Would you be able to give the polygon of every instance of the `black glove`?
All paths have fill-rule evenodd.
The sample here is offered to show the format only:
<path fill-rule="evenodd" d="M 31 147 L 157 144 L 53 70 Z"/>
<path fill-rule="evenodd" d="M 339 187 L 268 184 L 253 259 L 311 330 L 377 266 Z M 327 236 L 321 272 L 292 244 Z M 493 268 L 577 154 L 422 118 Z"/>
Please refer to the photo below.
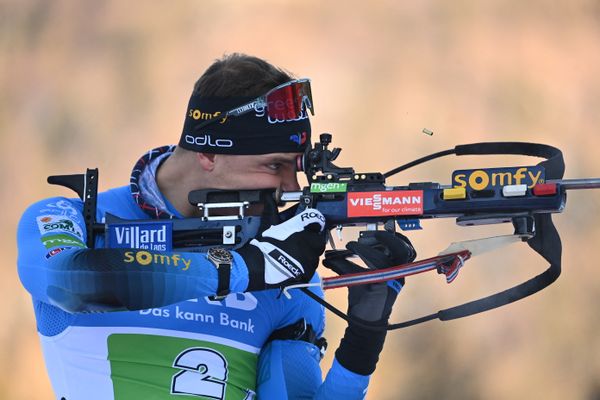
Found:
<path fill-rule="evenodd" d="M 326 240 L 323 231 L 325 220 L 324 216 L 316 209 L 306 209 L 299 214 L 280 224 L 271 226 L 254 239 L 244 246 L 237 250 L 244 260 L 249 271 L 249 282 L 247 291 L 254 291 L 283 286 L 292 282 L 308 282 L 318 267 L 320 257 L 325 248 Z"/>
<path fill-rule="evenodd" d="M 347 249 L 361 258 L 370 269 L 381 269 L 399 265 L 414 261 L 416 257 L 416 252 L 408 239 L 401 234 L 384 231 L 366 231 L 361 233 L 359 240 L 350 242 L 346 245 Z M 395 300 L 404 282 L 400 280 L 366 285 L 352 286 L 348 288 L 348 315 L 360 322 L 386 326 Z M 364 375 L 370 375 L 374 370 L 386 336 L 386 331 L 375 331 L 366 329 L 350 322 L 344 336 L 336 353 L 336 357 L 343 366 L 352 371 Z M 348 251 L 332 251 L 326 253 L 323 265 L 333 270 L 340 275 L 365 271 L 365 270 L 347 259 Z"/>

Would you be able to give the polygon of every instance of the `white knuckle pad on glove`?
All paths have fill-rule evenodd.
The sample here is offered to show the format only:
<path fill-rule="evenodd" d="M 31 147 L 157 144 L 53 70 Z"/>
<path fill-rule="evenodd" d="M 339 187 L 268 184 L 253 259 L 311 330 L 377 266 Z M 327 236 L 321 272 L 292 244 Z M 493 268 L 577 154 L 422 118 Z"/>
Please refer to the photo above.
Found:
<path fill-rule="evenodd" d="M 271 226 L 262 233 L 262 237 L 267 237 L 282 241 L 285 240 L 294 233 L 300 232 L 304 230 L 306 226 L 315 223 L 320 224 L 320 231 L 324 230 L 325 223 L 325 219 L 321 212 L 315 209 L 311 209 L 309 208 L 290 219 L 278 225 Z"/>

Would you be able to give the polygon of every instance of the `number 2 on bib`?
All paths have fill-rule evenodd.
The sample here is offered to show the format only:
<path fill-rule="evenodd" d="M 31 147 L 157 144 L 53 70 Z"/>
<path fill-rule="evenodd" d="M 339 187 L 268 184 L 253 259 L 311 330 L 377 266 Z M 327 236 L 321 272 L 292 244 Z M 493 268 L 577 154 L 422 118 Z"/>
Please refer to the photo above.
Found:
<path fill-rule="evenodd" d="M 223 355 L 214 350 L 206 348 L 189 348 L 178 355 L 173 363 L 173 367 L 183 370 L 173 376 L 172 380 L 171 389 L 171 394 L 186 394 L 222 400 L 225 396 L 226 385 L 228 370 L 227 362 Z"/>

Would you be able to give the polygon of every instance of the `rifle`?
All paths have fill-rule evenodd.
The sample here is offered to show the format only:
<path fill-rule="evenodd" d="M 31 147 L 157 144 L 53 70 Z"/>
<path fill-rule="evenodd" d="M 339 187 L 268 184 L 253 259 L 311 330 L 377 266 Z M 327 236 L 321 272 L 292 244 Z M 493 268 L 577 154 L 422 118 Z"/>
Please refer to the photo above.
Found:
<path fill-rule="evenodd" d="M 166 245 L 155 250 L 203 251 L 212 246 L 219 245 L 236 250 L 269 226 L 289 218 L 307 208 L 315 208 L 324 215 L 330 239 L 332 230 L 340 231 L 347 226 L 363 226 L 367 229 L 360 232 L 359 241 L 369 241 L 373 231 L 382 228 L 389 231 L 421 229 L 421 219 L 454 218 L 459 226 L 472 226 L 486 224 L 513 224 L 514 234 L 454 243 L 436 256 L 404 265 L 335 277 L 325 277 L 320 284 L 324 290 L 347 286 L 386 281 L 433 270 L 445 275 L 448 283 L 452 282 L 465 262 L 471 257 L 505 244 L 523 241 L 551 264 L 544 272 L 518 285 L 492 295 L 415 319 L 383 327 L 360 324 L 374 330 L 402 328 L 434 319 L 445 321 L 464 317 L 506 305 L 540 291 L 554 282 L 561 274 L 561 241 L 550 215 L 564 210 L 568 190 L 600 188 L 600 179 L 563 179 L 564 167 L 562 152 L 557 148 L 544 144 L 517 142 L 490 142 L 461 145 L 423 157 L 384 173 L 376 172 L 358 173 L 351 167 L 339 167 L 333 163 L 341 152 L 340 148 L 329 149 L 332 138 L 331 134 L 321 134 L 319 140 L 298 158 L 298 169 L 305 172 L 310 185 L 297 192 L 282 192 L 278 190 L 199 190 L 190 192 L 187 200 L 200 211 L 201 217 L 167 220 L 124 220 L 108 213 L 102 223 L 96 222 L 96 208 L 98 169 L 88 169 L 85 174 L 50 176 L 47 183 L 65 186 L 76 191 L 84 203 L 88 247 L 94 248 L 96 235 L 104 235 L 105 243 L 115 247 L 131 247 L 129 243 L 115 241 L 119 229 L 160 229 L 164 231 Z M 385 186 L 386 178 L 417 165 L 451 154 L 458 155 L 524 155 L 546 159 L 537 165 L 502 168 L 486 168 L 454 171 L 450 185 L 428 182 L 409 183 L 405 186 Z M 311 284 L 295 284 L 282 289 L 287 297 L 291 288 L 298 288 L 336 314 L 345 319 L 350 318 L 306 288 Z M 261 216 L 247 215 L 246 210 L 256 203 L 265 208 Z M 279 213 L 277 208 L 288 203 L 297 203 Z"/>

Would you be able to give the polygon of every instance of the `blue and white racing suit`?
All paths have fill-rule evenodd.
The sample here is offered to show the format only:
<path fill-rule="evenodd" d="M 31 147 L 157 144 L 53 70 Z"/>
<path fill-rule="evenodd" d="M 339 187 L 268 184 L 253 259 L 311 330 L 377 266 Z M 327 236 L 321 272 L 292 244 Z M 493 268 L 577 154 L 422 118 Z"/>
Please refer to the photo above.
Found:
<path fill-rule="evenodd" d="M 274 331 L 303 319 L 321 336 L 324 329 L 324 309 L 303 293 L 292 290 L 292 298 L 288 299 L 275 290 L 244 293 L 248 283 L 248 270 L 242 258 L 235 251 L 231 274 L 231 294 L 218 302 L 207 297 L 216 294 L 218 281 L 215 267 L 203 253 L 155 251 L 147 248 L 107 249 L 103 235 L 98 235 L 94 249 L 87 249 L 82 200 L 57 197 L 34 203 L 23 213 L 18 230 L 18 270 L 21 281 L 32 297 L 39 335 L 49 376 L 57 399 L 74 400 L 145 399 L 314 399 L 359 399 L 365 396 L 369 377 L 350 372 L 335 360 L 323 382 L 319 365 L 321 353 L 315 344 L 299 340 L 267 340 Z M 96 219 L 102 222 L 107 212 L 125 219 L 149 219 L 148 214 L 158 217 L 176 218 L 180 217 L 159 191 L 153 177 L 158 166 L 171 153 L 173 147 L 165 147 L 148 152 L 136 165 L 130 185 L 109 190 L 98 195 Z M 121 304 L 135 304 L 134 311 L 123 310 Z M 321 289 L 312 289 L 316 294 L 323 295 Z"/>

